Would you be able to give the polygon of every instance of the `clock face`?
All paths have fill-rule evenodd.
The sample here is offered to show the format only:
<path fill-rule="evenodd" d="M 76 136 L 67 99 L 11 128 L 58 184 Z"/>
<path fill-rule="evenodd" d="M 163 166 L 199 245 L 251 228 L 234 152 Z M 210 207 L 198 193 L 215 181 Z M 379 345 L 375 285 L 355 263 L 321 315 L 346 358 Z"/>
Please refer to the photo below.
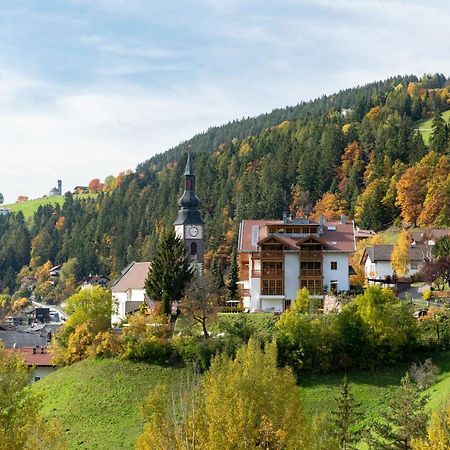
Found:
<path fill-rule="evenodd" d="M 199 229 L 197 227 L 193 226 L 192 225 L 189 229 L 189 235 L 192 237 L 197 237 L 199 233 Z"/>

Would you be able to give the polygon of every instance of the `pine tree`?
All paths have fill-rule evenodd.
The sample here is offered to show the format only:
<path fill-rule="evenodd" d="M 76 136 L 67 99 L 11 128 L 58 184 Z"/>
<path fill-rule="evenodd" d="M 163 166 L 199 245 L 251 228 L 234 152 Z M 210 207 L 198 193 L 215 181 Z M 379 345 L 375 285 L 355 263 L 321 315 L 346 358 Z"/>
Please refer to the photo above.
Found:
<path fill-rule="evenodd" d="M 229 296 L 231 300 L 237 300 L 238 292 L 238 278 L 239 280 L 238 268 L 237 253 L 235 249 L 234 249 L 231 256 L 230 266 L 229 279 L 228 286 Z"/>
<path fill-rule="evenodd" d="M 423 395 L 417 385 L 413 383 L 409 375 L 410 374 L 406 374 L 390 402 L 388 410 L 381 419 L 381 421 L 374 422 L 366 439 L 372 448 L 383 450 L 409 450 L 413 448 L 412 445 L 413 440 L 425 437 L 428 418 L 428 414 L 425 408 L 428 401 L 428 396 Z"/>
<path fill-rule="evenodd" d="M 438 153 L 443 153 L 447 146 L 448 142 L 448 128 L 446 123 L 439 112 L 433 117 L 432 128 L 432 134 L 430 140 L 430 148 Z"/>
<path fill-rule="evenodd" d="M 359 406 L 356 402 L 350 388 L 350 385 L 346 376 L 345 376 L 341 383 L 339 391 L 336 400 L 336 409 L 331 412 L 333 428 L 333 433 L 339 445 L 339 448 L 345 450 L 355 449 L 361 437 L 361 431 L 358 427 L 358 423 L 360 416 L 357 411 Z"/>
<path fill-rule="evenodd" d="M 145 284 L 146 293 L 151 300 L 162 301 L 162 313 L 169 316 L 171 312 L 171 303 L 177 301 L 181 300 L 185 287 L 193 277 L 194 269 L 191 265 L 184 244 L 179 237 L 176 236 L 174 230 L 163 232 L 157 245 L 155 255 L 150 267 L 148 275 Z"/>

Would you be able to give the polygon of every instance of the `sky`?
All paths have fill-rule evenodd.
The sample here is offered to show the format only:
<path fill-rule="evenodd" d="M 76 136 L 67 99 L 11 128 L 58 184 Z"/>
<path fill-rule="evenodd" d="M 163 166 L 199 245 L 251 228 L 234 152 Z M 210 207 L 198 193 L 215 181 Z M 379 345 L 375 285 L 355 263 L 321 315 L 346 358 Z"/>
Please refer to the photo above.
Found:
<path fill-rule="evenodd" d="M 0 190 L 8 204 L 21 194 L 34 198 L 44 195 L 62 178 L 64 190 L 126 170 L 210 127 L 238 118 L 251 116 L 358 85 L 400 74 L 440 72 L 450 76 L 449 40 L 450 4 L 443 0 L 237 0 L 0 0 Z"/>

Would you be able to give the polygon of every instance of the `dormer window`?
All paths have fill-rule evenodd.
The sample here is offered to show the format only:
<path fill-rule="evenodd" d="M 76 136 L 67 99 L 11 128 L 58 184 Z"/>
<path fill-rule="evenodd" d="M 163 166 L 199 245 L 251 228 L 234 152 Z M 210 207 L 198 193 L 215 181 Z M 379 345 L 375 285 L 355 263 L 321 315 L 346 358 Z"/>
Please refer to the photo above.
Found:
<path fill-rule="evenodd" d="M 337 246 L 337 241 L 332 241 L 331 244 L 333 246 Z"/>
<path fill-rule="evenodd" d="M 329 226 L 327 227 L 328 231 L 336 231 L 336 226 Z"/>

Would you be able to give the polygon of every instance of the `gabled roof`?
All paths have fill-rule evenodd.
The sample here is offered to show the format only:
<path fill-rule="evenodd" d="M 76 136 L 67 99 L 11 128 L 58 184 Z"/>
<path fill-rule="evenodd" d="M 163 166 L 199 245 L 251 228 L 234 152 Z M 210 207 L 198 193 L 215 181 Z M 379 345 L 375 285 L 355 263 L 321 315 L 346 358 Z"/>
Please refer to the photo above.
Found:
<path fill-rule="evenodd" d="M 382 244 L 369 247 L 367 247 L 364 252 L 363 256 L 361 260 L 364 263 L 367 259 L 367 257 L 370 257 L 371 262 L 386 262 L 391 261 L 391 256 L 393 249 L 394 245 L 390 244 Z M 409 250 L 409 261 L 424 261 L 426 254 L 426 250 L 424 246 L 416 245 L 418 246 L 411 246 Z"/>
<path fill-rule="evenodd" d="M 253 230 L 257 228 L 258 234 L 258 243 L 269 236 L 275 236 L 280 239 L 293 250 L 298 250 L 297 242 L 302 238 L 297 235 L 274 233 L 269 235 L 268 230 L 268 225 L 286 225 L 282 220 L 243 220 L 240 225 L 239 235 L 238 250 L 242 252 L 257 251 L 257 245 L 253 245 Z M 344 223 L 338 221 L 334 222 L 325 222 L 323 226 L 323 232 L 320 236 L 310 235 L 318 238 L 326 245 L 328 250 L 332 251 L 351 252 L 355 251 L 355 231 L 353 221 L 347 221 Z M 314 221 L 309 223 L 317 225 Z"/>
<path fill-rule="evenodd" d="M 55 365 L 52 363 L 53 355 L 48 352 L 47 348 L 43 347 L 33 348 L 12 348 L 6 349 L 7 352 L 12 353 L 20 354 L 23 359 L 27 364 L 28 366 L 43 367 L 50 367 Z"/>
<path fill-rule="evenodd" d="M 425 243 L 430 240 L 435 242 L 441 238 L 445 236 L 450 236 L 450 229 L 428 229 L 420 231 L 411 231 L 410 234 L 412 239 L 417 243 Z"/>
<path fill-rule="evenodd" d="M 145 283 L 149 270 L 151 263 L 149 262 L 134 262 L 128 266 L 128 270 L 124 271 L 121 277 L 116 281 L 111 289 L 113 293 L 122 292 L 126 292 L 131 289 L 144 289 Z"/>
<path fill-rule="evenodd" d="M 296 245 L 299 246 L 308 241 L 312 240 L 316 242 L 325 246 L 325 248 L 328 248 L 329 247 L 326 241 L 314 235 L 308 235 L 310 236 L 306 236 L 300 239 L 296 242 Z"/>

